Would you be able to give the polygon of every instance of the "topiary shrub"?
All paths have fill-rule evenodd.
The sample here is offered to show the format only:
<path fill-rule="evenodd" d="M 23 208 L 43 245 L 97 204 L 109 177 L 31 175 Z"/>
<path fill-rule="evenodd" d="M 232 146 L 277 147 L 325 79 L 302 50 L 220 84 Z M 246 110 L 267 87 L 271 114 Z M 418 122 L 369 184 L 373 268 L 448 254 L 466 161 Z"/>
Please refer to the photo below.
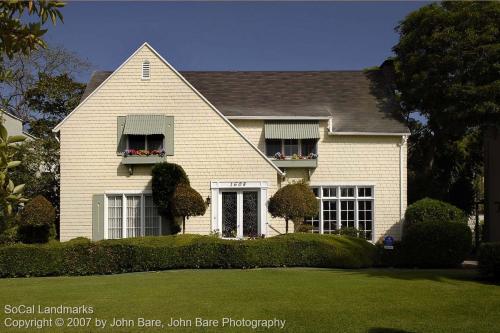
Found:
<path fill-rule="evenodd" d="M 467 217 L 462 210 L 446 202 L 428 198 L 424 198 L 409 205 L 405 213 L 405 230 L 415 224 L 423 222 L 437 222 L 435 223 L 448 222 L 460 223 L 467 224 Z"/>
<path fill-rule="evenodd" d="M 480 245 L 478 256 L 479 270 L 482 275 L 489 278 L 491 277 L 497 280 L 500 280 L 500 242 L 492 242 L 490 243 L 484 243 Z"/>
<path fill-rule="evenodd" d="M 277 191 L 269 200 L 268 209 L 269 213 L 274 217 L 280 217 L 285 219 L 286 225 L 286 233 L 288 233 L 288 228 L 289 220 L 296 221 L 303 221 L 304 217 L 315 216 L 318 212 L 319 207 L 318 202 L 313 192 L 306 184 L 301 182 L 301 183 L 288 184 Z"/>
<path fill-rule="evenodd" d="M 179 217 L 183 218 L 182 227 L 183 235 L 185 232 L 185 222 L 186 218 L 193 216 L 200 216 L 205 214 L 206 210 L 206 205 L 201 195 L 195 190 L 187 184 L 182 183 L 177 186 L 173 195 L 172 202 L 172 210 L 173 216 Z"/>
<path fill-rule="evenodd" d="M 180 227 L 175 221 L 171 206 L 175 190 L 178 184 L 185 184 L 189 185 L 189 180 L 187 175 L 182 167 L 173 163 L 163 162 L 155 165 L 152 170 L 152 188 L 153 202 L 158 208 L 159 214 L 162 215 L 169 224 L 170 233 L 175 234 L 180 231 Z"/>
<path fill-rule="evenodd" d="M 173 163 L 163 162 L 155 165 L 152 170 L 152 192 L 154 204 L 161 210 L 169 210 L 171 201 L 177 185 L 183 183 L 189 185 L 189 180 L 187 175 L 182 167 Z"/>
<path fill-rule="evenodd" d="M 20 240 L 25 243 L 44 243 L 51 239 L 55 238 L 55 225 L 56 213 L 55 209 L 49 201 L 45 197 L 38 195 L 26 204 L 20 215 L 20 224 L 18 230 Z"/>
<path fill-rule="evenodd" d="M 403 235 L 402 244 L 403 258 L 404 256 L 403 265 L 424 268 L 438 268 L 455 267 L 461 264 L 466 257 L 470 253 L 472 246 L 472 233 L 469 227 L 464 223 L 446 222 L 421 222 L 410 226 Z"/>

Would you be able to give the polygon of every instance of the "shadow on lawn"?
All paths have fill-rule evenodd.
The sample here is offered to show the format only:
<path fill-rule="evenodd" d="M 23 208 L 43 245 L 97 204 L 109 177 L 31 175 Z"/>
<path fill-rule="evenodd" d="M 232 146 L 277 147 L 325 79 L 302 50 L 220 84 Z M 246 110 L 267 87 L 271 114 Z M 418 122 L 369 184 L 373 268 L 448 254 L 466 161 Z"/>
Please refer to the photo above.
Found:
<path fill-rule="evenodd" d="M 377 327 L 373 327 L 368 330 L 367 333 L 415 333 L 411 331 L 409 331 L 398 329 L 389 328 Z"/>
<path fill-rule="evenodd" d="M 401 280 L 414 281 L 420 280 L 424 281 L 447 282 L 451 280 L 460 281 L 467 281 L 490 285 L 500 285 L 500 284 L 490 280 L 482 278 L 477 270 L 469 269 L 406 269 L 384 268 L 369 268 L 371 269 L 349 270 L 345 270 L 346 273 L 351 274 L 360 274 L 372 277 L 381 277 L 397 279 Z"/>

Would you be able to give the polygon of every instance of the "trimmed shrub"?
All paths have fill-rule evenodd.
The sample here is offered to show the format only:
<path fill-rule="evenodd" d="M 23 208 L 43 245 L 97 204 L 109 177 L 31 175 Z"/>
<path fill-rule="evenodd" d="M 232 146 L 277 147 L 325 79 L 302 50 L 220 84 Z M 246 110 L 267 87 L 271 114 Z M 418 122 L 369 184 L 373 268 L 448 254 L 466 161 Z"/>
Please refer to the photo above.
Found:
<path fill-rule="evenodd" d="M 182 183 L 177 186 L 172 199 L 172 215 L 178 217 L 182 217 L 182 230 L 185 234 L 185 222 L 186 218 L 193 216 L 200 216 L 205 214 L 207 208 L 205 202 L 202 197 L 197 191 L 192 188 L 187 184 Z"/>
<path fill-rule="evenodd" d="M 427 268 L 456 267 L 461 264 L 466 257 L 470 253 L 472 246 L 472 234 L 470 229 L 466 224 L 453 222 L 420 222 L 409 227 L 403 235 L 402 243 L 403 259 L 404 266 L 413 266 Z"/>
<path fill-rule="evenodd" d="M 45 197 L 38 195 L 28 202 L 25 206 L 20 215 L 20 224 L 18 230 L 20 240 L 25 243 L 46 243 L 50 239 L 55 238 L 55 226 L 56 212 L 53 206 Z"/>
<path fill-rule="evenodd" d="M 170 209 L 170 203 L 175 190 L 178 184 L 184 183 L 189 185 L 189 179 L 182 167 L 173 163 L 163 162 L 155 165 L 152 170 L 152 192 L 154 204 L 162 210 Z"/>
<path fill-rule="evenodd" d="M 303 221 L 305 217 L 314 216 L 317 214 L 319 209 L 318 202 L 314 194 L 307 184 L 300 182 L 301 183 L 288 184 L 280 189 L 269 199 L 268 210 L 273 217 L 280 217 L 285 219 L 286 225 L 286 233 L 288 233 L 288 228 L 289 220 L 301 222 Z"/>
<path fill-rule="evenodd" d="M 226 240 L 208 236 L 194 235 L 182 235 L 111 240 L 95 242 L 80 239 L 62 243 L 57 242 L 37 245 L 19 244 L 0 246 L 0 277 L 70 275 L 109 274 L 129 272 L 191 268 L 242 268 L 294 266 L 317 267 L 354 268 L 369 267 L 377 263 L 377 251 L 375 246 L 363 240 L 344 236 L 308 234 L 291 234 L 269 238 L 249 240 Z"/>
<path fill-rule="evenodd" d="M 481 274 L 486 277 L 491 277 L 495 279 L 500 279 L 500 242 L 492 242 L 490 243 L 484 243 L 480 246 L 478 255 L 479 269 Z"/>
<path fill-rule="evenodd" d="M 442 222 L 467 223 L 467 217 L 462 210 L 446 202 L 428 198 L 424 198 L 409 205 L 405 213 L 405 230 L 416 223 L 429 222 L 441 223 Z"/>

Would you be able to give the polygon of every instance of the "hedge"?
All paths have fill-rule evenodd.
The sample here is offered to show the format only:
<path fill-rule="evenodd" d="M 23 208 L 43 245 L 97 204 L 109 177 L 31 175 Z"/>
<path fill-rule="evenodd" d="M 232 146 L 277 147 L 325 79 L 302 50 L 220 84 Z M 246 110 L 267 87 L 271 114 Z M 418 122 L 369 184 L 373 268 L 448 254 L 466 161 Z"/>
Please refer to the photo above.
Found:
<path fill-rule="evenodd" d="M 500 279 L 500 242 L 493 242 L 489 243 L 484 243 L 480 246 L 478 255 L 478 259 L 479 269 L 481 274 L 486 277 L 492 277 L 496 279 Z"/>
<path fill-rule="evenodd" d="M 472 234 L 470 228 L 465 224 L 453 222 L 443 222 L 439 223 L 433 222 L 421 222 L 409 227 L 403 235 L 401 246 L 402 253 L 400 259 L 403 259 L 403 264 L 409 266 L 424 268 L 443 268 L 459 266 L 470 252 L 472 247 Z"/>
<path fill-rule="evenodd" d="M 108 240 L 93 242 L 83 239 L 78 239 L 63 243 L 53 242 L 46 244 L 20 244 L 0 246 L 0 277 L 13 277 L 73 275 L 107 274 L 189 268 L 245 268 L 294 266 L 317 267 L 354 268 L 371 267 L 378 261 L 376 246 L 364 240 L 344 236 L 305 234 L 290 234 L 270 238 L 249 240 L 225 240 L 210 236 L 192 235 L 184 235 Z"/>

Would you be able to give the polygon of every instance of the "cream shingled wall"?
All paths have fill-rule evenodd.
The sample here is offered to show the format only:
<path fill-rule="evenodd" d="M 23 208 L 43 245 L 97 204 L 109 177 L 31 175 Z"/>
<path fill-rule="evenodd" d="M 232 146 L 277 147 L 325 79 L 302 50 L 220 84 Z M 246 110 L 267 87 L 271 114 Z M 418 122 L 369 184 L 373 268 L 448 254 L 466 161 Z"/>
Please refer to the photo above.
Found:
<path fill-rule="evenodd" d="M 150 167 L 136 167 L 133 175 L 129 176 L 126 168 L 120 164 L 121 157 L 116 154 L 116 136 L 117 116 L 146 113 L 171 115 L 175 117 L 175 156 L 168 157 L 168 161 L 180 164 L 188 174 L 192 185 L 205 199 L 210 193 L 210 181 L 264 180 L 269 182 L 269 196 L 277 190 L 277 171 L 169 68 L 147 46 L 143 46 L 138 52 L 76 111 L 64 123 L 60 129 L 61 153 L 61 241 L 81 236 L 90 238 L 92 234 L 92 195 L 112 190 L 147 190 L 151 188 Z M 210 207 L 204 217 L 192 217 L 186 224 L 186 232 L 206 234 L 210 232 L 211 212 Z M 146 58 L 151 64 L 151 80 L 141 81 L 141 65 Z M 284 230 L 284 221 L 269 218 L 270 225 L 277 230 Z"/>
<path fill-rule="evenodd" d="M 401 234 L 400 225 L 400 161 L 399 161 L 401 137 L 375 136 L 331 136 L 327 134 L 327 122 L 323 120 L 320 124 L 320 138 L 318 146 L 318 166 L 311 175 L 310 184 L 315 185 L 334 183 L 360 185 L 364 184 L 375 184 L 375 241 L 386 235 L 391 235 L 399 238 Z M 231 120 L 252 142 L 265 152 L 264 120 Z M 406 209 L 407 191 L 407 168 L 407 148 L 406 143 L 403 147 L 403 213 Z M 300 179 L 301 175 L 307 176 L 304 170 L 287 171 L 287 181 Z"/>

